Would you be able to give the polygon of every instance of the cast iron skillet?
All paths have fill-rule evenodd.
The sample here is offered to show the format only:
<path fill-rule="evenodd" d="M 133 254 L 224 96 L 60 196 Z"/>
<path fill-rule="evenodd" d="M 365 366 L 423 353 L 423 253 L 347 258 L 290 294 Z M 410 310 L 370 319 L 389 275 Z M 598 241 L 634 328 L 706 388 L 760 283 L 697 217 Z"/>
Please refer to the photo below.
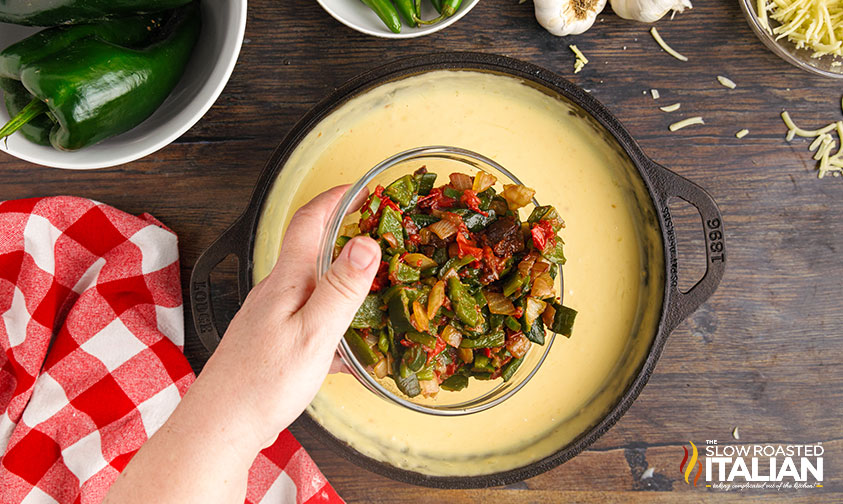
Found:
<path fill-rule="evenodd" d="M 477 488 L 509 484 L 535 476 L 561 464 L 578 454 L 602 435 L 626 412 L 651 375 L 670 331 L 695 310 L 714 292 L 724 274 L 725 250 L 722 217 L 714 200 L 699 186 L 665 168 L 648 158 L 616 118 L 601 104 L 580 88 L 555 74 L 535 65 L 497 55 L 474 53 L 438 53 L 396 61 L 362 74 L 342 86 L 308 112 L 293 128 L 278 146 L 261 174 L 245 211 L 198 259 L 191 276 L 190 293 L 194 323 L 200 340 L 209 351 L 214 351 L 220 340 L 212 307 L 209 277 L 211 272 L 223 259 L 232 254 L 237 257 L 239 298 L 242 303 L 252 286 L 252 260 L 255 234 L 264 200 L 274 180 L 297 145 L 318 122 L 350 99 L 381 84 L 432 70 L 477 70 L 513 76 L 551 90 L 581 107 L 611 134 L 632 161 L 645 185 L 657 213 L 663 244 L 666 282 L 657 333 L 645 361 L 634 380 L 615 405 L 600 422 L 556 453 L 523 467 L 488 475 L 443 477 L 426 475 L 396 468 L 363 455 L 335 437 L 306 414 L 299 418 L 319 439 L 324 440 L 345 458 L 367 469 L 397 480 L 418 485 L 442 488 Z M 707 271 L 697 284 L 685 293 L 678 290 L 676 239 L 667 201 L 674 196 L 689 202 L 700 212 L 704 228 Z"/>

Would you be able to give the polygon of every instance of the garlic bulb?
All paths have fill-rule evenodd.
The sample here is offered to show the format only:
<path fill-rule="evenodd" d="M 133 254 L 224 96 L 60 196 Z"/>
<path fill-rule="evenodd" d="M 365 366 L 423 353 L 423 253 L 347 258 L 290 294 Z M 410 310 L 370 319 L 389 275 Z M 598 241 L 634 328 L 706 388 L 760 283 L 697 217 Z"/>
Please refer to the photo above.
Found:
<path fill-rule="evenodd" d="M 692 8 L 691 0 L 611 0 L 611 6 L 614 12 L 621 18 L 639 21 L 647 23 L 652 23 L 663 17 L 668 11 L 683 12 L 685 8 Z"/>
<path fill-rule="evenodd" d="M 534 0 L 536 18 L 540 25 L 553 35 L 562 36 L 583 33 L 591 27 L 599 13 L 605 8 L 606 0 Z"/>

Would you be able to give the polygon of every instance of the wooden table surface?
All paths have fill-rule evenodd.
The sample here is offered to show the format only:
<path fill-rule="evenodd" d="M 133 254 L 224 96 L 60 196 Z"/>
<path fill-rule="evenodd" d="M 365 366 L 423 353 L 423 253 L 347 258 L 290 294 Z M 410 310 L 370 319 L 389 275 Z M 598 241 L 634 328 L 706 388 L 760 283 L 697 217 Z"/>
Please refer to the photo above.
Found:
<path fill-rule="evenodd" d="M 786 143 L 780 111 L 788 109 L 798 124 L 816 127 L 841 118 L 841 84 L 794 69 L 764 48 L 750 31 L 736 1 L 712 0 L 658 25 L 664 39 L 690 59 L 684 64 L 661 51 L 648 33 L 649 26 L 619 19 L 607 8 L 587 34 L 565 38 L 552 37 L 535 22 L 532 5 L 514 0 L 484 0 L 459 23 L 435 35 L 407 41 L 380 40 L 357 33 L 332 20 L 314 1 L 251 1 L 245 44 L 229 84 L 207 116 L 175 143 L 142 160 L 110 169 L 76 172 L 38 167 L 0 153 L 0 200 L 63 193 L 94 198 L 132 213 L 151 212 L 179 234 L 184 286 L 197 256 L 244 208 L 257 177 L 274 147 L 302 114 L 346 79 L 389 60 L 431 52 L 470 50 L 507 55 L 546 67 L 587 89 L 619 118 L 652 158 L 704 186 L 719 203 L 724 215 L 728 251 L 726 276 L 716 294 L 673 332 L 649 385 L 619 423 L 583 454 L 550 472 L 506 488 L 442 492 L 405 485 L 368 472 L 340 458 L 298 426 L 293 429 L 341 495 L 350 502 L 517 502 L 701 500 L 743 497 L 758 500 L 843 500 L 843 389 L 843 270 L 838 252 L 843 251 L 843 178 L 818 179 L 804 139 Z M 726 493 L 686 486 L 678 470 L 683 444 L 713 439 L 728 443 L 736 426 L 742 442 L 824 443 L 825 487 L 798 491 Z M 688 286 L 703 266 L 699 218 L 678 207 L 682 282 Z M 217 303 L 227 320 L 236 309 L 233 263 L 225 263 L 214 279 Z M 187 352 L 197 370 L 207 358 L 187 321 Z M 668 123 L 701 114 L 707 123 L 670 134 Z M 581 73 L 574 75 L 570 44 L 575 42 L 591 61 Z M 730 92 L 714 79 L 719 74 L 732 78 L 739 86 Z M 679 101 L 681 111 L 666 115 L 657 107 Z M 744 127 L 751 133 L 740 141 L 733 134 Z M 658 101 L 643 92 L 655 88 L 662 94 Z M 654 469 L 654 477 L 640 480 L 648 466 Z"/>

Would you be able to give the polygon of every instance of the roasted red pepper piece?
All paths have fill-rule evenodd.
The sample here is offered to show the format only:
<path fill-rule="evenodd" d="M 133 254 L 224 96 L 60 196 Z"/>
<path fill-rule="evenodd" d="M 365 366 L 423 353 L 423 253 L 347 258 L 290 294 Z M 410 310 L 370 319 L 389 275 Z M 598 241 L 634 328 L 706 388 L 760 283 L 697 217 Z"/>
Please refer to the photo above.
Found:
<path fill-rule="evenodd" d="M 551 222 L 543 220 L 533 225 L 531 231 L 532 239 L 534 244 L 538 250 L 543 251 L 548 247 L 553 247 L 555 244 L 555 233 Z"/>
<path fill-rule="evenodd" d="M 488 213 L 480 209 L 479 205 L 481 202 L 479 198 L 474 191 L 470 190 L 465 190 L 462 195 L 461 202 L 467 206 L 470 209 L 484 216 L 488 216 Z"/>

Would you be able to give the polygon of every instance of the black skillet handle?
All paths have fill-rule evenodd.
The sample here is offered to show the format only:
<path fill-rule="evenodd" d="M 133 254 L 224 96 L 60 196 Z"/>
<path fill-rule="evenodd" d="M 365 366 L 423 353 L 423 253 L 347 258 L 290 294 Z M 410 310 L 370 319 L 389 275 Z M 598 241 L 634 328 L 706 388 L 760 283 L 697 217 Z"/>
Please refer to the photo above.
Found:
<path fill-rule="evenodd" d="M 724 237 L 724 227 L 721 213 L 715 201 L 704 189 L 653 161 L 649 161 L 648 169 L 651 181 L 658 196 L 662 215 L 665 244 L 668 248 L 669 268 L 668 287 L 670 291 L 665 323 L 668 330 L 674 329 L 681 321 L 692 313 L 709 298 L 716 289 L 724 274 L 727 255 Z M 694 206 L 700 214 L 705 238 L 706 270 L 701 279 L 689 290 L 683 293 L 678 287 L 676 236 L 673 223 L 668 206 L 668 200 L 672 197 L 677 197 Z"/>
<path fill-rule="evenodd" d="M 190 281 L 190 293 L 191 307 L 194 324 L 198 337 L 205 348 L 211 353 L 215 350 L 221 339 L 215 320 L 211 293 L 210 274 L 222 260 L 232 254 L 236 255 L 238 262 L 238 286 L 240 303 L 244 300 L 249 291 L 248 272 L 248 246 L 250 242 L 249 227 L 246 223 L 245 216 L 241 216 L 203 252 L 197 261 L 192 271 Z"/>

